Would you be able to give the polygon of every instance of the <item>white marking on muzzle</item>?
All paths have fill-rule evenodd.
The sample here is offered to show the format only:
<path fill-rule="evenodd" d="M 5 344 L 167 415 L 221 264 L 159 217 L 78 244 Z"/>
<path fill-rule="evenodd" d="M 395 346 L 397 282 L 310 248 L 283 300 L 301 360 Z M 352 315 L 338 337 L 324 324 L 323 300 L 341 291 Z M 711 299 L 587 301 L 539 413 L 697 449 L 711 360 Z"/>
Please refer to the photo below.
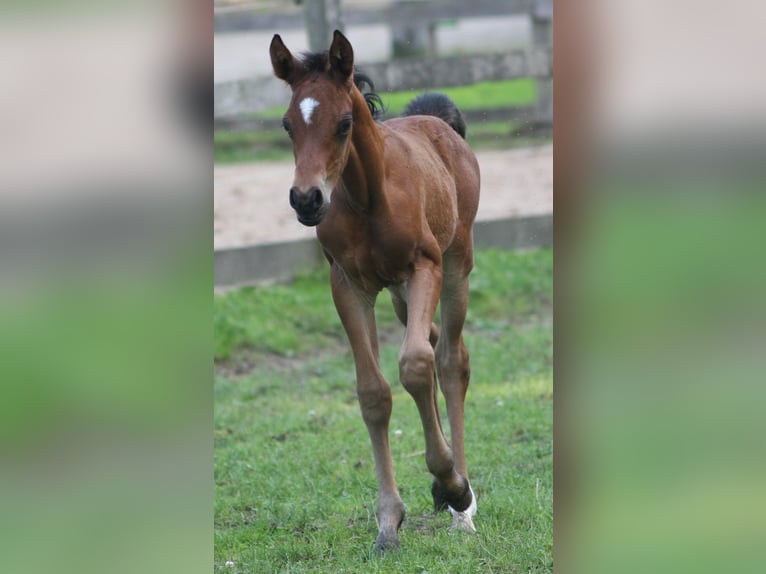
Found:
<path fill-rule="evenodd" d="M 304 121 L 307 125 L 311 124 L 311 117 L 314 110 L 319 105 L 318 101 L 310 97 L 307 97 L 301 101 L 299 105 Z"/>
<path fill-rule="evenodd" d="M 329 186 L 327 181 L 323 180 L 320 186 L 320 190 L 321 188 L 325 201 L 328 205 L 330 203 L 333 190 L 333 188 Z"/>

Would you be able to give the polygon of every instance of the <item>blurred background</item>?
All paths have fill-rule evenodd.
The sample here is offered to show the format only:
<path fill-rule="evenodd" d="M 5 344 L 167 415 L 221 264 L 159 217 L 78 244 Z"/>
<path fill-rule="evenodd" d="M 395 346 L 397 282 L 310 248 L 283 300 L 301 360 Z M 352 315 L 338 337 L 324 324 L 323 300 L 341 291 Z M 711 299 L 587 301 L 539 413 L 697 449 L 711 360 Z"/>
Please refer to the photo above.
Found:
<path fill-rule="evenodd" d="M 210 330 L 212 271 L 210 219 L 212 211 L 212 5 L 206 2 L 98 3 L 70 1 L 3 3 L 0 8 L 0 287 L 0 555 L 6 572 L 190 572 L 211 561 L 212 477 Z"/>
<path fill-rule="evenodd" d="M 757 57 L 766 50 L 763 4 L 746 0 L 723 3 L 701 0 L 648 1 L 592 0 L 574 8 L 568 3 L 557 3 L 556 23 L 566 22 L 556 33 L 557 86 L 566 86 L 556 94 L 556 280 L 555 551 L 557 564 L 569 572 L 758 572 L 763 565 L 766 499 L 762 485 L 766 476 L 764 363 L 766 270 L 762 260 L 766 231 L 766 80 Z"/>

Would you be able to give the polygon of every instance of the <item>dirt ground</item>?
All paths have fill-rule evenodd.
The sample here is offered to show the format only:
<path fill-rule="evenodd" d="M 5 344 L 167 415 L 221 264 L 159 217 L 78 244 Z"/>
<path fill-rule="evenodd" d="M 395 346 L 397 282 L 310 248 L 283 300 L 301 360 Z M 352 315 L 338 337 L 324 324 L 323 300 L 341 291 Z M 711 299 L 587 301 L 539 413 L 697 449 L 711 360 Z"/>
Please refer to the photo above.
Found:
<path fill-rule="evenodd" d="M 215 165 L 214 170 L 214 248 L 220 249 L 309 238 L 315 237 L 315 230 L 299 224 L 288 202 L 288 192 L 293 176 L 293 162 L 277 162 L 230 165 Z M 539 147 L 498 151 L 481 151 L 477 153 L 482 175 L 481 197 L 477 219 L 487 220 L 513 216 L 535 215 L 551 213 L 553 209 L 552 182 L 553 152 L 552 145 Z"/>

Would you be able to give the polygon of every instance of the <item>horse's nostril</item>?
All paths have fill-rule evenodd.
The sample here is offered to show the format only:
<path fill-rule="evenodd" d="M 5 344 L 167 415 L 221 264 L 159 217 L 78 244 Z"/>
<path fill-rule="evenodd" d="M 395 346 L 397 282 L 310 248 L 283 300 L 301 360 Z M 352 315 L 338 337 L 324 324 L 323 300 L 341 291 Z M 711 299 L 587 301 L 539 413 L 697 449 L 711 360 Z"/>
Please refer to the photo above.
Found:
<path fill-rule="evenodd" d="M 292 208 L 298 210 L 303 210 L 310 209 L 317 210 L 323 205 L 324 199 L 321 190 L 317 187 L 313 187 L 306 192 L 301 192 L 299 188 L 294 186 L 290 189 L 289 196 L 289 201 Z"/>
<path fill-rule="evenodd" d="M 312 191 L 311 200 L 313 207 L 317 209 L 322 205 L 323 201 L 322 194 L 320 189 L 315 187 Z"/>

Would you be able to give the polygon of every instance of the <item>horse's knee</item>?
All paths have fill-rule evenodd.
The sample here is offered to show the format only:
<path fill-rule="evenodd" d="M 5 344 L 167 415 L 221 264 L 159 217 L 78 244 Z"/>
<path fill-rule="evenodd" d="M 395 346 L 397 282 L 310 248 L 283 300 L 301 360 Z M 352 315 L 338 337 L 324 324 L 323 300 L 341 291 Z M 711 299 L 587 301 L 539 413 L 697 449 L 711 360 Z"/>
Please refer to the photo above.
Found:
<path fill-rule="evenodd" d="M 433 348 L 427 343 L 421 346 L 408 348 L 404 349 L 400 356 L 399 363 L 400 380 L 407 391 L 411 394 L 417 394 L 423 391 L 430 391 L 433 383 L 433 376 L 435 365 L 435 354 Z"/>
<path fill-rule="evenodd" d="M 387 424 L 390 418 L 392 410 L 392 397 L 390 388 L 386 382 L 378 385 L 372 385 L 357 389 L 358 398 L 364 422 L 369 426 L 374 425 Z"/>

